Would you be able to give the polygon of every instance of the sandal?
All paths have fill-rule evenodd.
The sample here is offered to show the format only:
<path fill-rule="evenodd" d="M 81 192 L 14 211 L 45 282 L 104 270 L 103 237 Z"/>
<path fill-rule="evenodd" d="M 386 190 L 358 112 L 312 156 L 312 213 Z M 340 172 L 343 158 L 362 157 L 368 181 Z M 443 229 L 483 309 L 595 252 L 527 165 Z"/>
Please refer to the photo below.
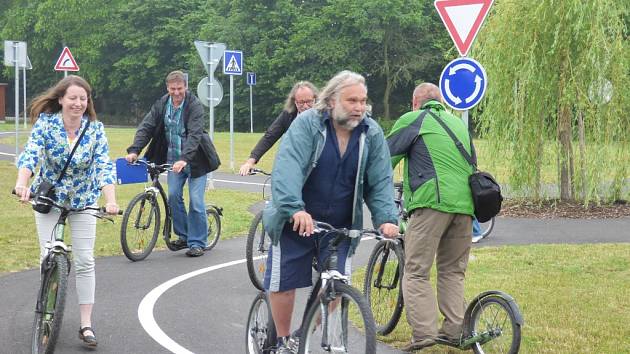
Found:
<path fill-rule="evenodd" d="M 96 347 L 97 345 L 97 341 L 96 339 L 94 330 L 90 327 L 84 327 L 79 330 L 79 339 L 80 339 L 89 347 Z M 85 331 L 90 331 L 94 334 L 92 335 L 84 335 Z"/>

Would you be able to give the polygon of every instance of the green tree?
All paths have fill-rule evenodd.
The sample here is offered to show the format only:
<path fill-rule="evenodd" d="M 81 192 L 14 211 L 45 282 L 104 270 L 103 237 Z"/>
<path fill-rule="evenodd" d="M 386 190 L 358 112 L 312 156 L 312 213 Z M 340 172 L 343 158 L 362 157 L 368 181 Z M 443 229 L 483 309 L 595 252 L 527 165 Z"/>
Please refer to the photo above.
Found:
<path fill-rule="evenodd" d="M 536 2 L 507 0 L 495 3 L 493 12 L 484 26 L 473 53 L 487 69 L 489 80 L 488 90 L 478 123 L 481 133 L 491 144 L 494 152 L 509 155 L 510 179 L 512 186 L 536 198 L 540 198 L 542 185 L 541 163 L 551 153 L 543 148 L 546 142 L 553 142 L 558 170 L 558 182 L 561 200 L 576 199 L 584 201 L 621 198 L 624 182 L 628 177 L 628 154 L 630 131 L 628 77 L 630 71 L 626 25 L 629 8 L 624 2 L 609 0 L 543 0 Z M 613 85 L 612 101 L 605 102 L 607 81 Z M 574 147 L 577 140 L 579 147 L 577 154 Z"/>
<path fill-rule="evenodd" d="M 328 3 L 316 12 L 305 14 L 300 22 L 295 24 L 295 30 L 291 37 L 288 54 L 292 57 L 297 70 L 308 70 L 325 80 L 344 68 L 364 74 L 367 78 L 371 97 L 381 105 L 375 105 L 376 113 L 387 119 L 408 110 L 411 92 L 416 81 L 429 81 L 436 82 L 440 64 L 444 64 L 443 49 L 448 40 L 447 34 L 439 22 L 439 18 L 429 2 L 422 2 L 407 0 L 384 1 L 372 0 L 341 0 Z M 396 108 L 392 110 L 391 103 L 392 97 L 398 98 Z"/>

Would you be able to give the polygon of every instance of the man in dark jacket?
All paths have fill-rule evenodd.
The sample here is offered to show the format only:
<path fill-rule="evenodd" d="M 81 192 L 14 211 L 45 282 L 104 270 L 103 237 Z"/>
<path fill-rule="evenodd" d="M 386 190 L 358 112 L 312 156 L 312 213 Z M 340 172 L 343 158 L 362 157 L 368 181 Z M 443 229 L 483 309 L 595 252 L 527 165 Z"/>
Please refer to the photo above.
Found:
<path fill-rule="evenodd" d="M 173 71 L 166 76 L 167 94 L 156 101 L 137 129 L 133 143 L 127 150 L 126 160 L 131 162 L 136 160 L 138 155 L 147 144 L 150 144 L 145 154 L 146 159 L 157 164 L 172 163 L 172 170 L 168 174 L 168 201 L 172 215 L 174 231 L 180 238 L 172 244 L 181 249 L 188 247 L 187 255 L 192 257 L 203 256 L 207 240 L 207 222 L 204 196 L 206 185 L 206 174 L 217 168 L 217 157 L 212 143 L 204 130 L 204 110 L 198 98 L 188 91 L 184 73 L 180 71 Z M 190 200 L 188 214 L 186 211 L 183 198 L 183 187 L 188 180 Z"/>

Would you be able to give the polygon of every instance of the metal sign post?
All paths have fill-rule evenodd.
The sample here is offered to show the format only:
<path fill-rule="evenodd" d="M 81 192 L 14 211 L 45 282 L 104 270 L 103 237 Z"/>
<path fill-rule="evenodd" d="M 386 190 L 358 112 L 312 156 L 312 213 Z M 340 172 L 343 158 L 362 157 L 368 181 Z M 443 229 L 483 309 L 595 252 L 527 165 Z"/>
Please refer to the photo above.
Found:
<path fill-rule="evenodd" d="M 242 51 L 230 50 L 224 51 L 223 68 L 223 73 L 230 76 L 230 146 L 230 169 L 234 171 L 234 158 L 233 129 L 234 111 L 233 113 L 234 105 L 234 99 L 233 76 L 236 75 L 242 75 L 243 59 Z"/>
<path fill-rule="evenodd" d="M 19 144 L 18 140 L 19 132 L 18 130 L 19 126 L 19 73 L 18 50 L 18 42 L 13 42 L 14 55 L 15 77 L 15 110 L 14 114 L 15 124 L 15 161 L 17 165 L 19 153 Z"/>
<path fill-rule="evenodd" d="M 15 66 L 15 104 L 14 106 L 15 110 L 14 114 L 15 124 L 15 137 L 16 147 L 15 160 L 16 164 L 19 154 L 19 81 L 19 67 L 26 67 L 27 55 L 27 46 L 26 42 L 12 41 L 6 40 L 8 41 L 4 41 L 4 64 L 7 66 Z"/>
<path fill-rule="evenodd" d="M 250 87 L 250 133 L 253 133 L 253 87 L 256 83 L 256 74 L 253 72 L 248 72 L 247 75 L 247 83 Z"/>
<path fill-rule="evenodd" d="M 217 98 L 215 92 L 216 86 L 219 82 L 214 79 L 214 72 L 218 64 L 221 59 L 226 48 L 226 45 L 222 43 L 213 43 L 196 40 L 194 44 L 201 58 L 208 75 L 208 79 L 206 82 L 208 94 L 207 96 L 209 100 L 213 98 L 212 102 Z M 215 104 L 209 104 L 209 133 L 211 140 L 214 140 L 214 107 L 221 101 L 220 97 Z"/>
<path fill-rule="evenodd" d="M 221 93 L 216 101 L 215 85 L 219 84 L 214 77 L 214 73 L 226 47 L 226 45 L 222 43 L 212 43 L 196 40 L 194 44 L 201 58 L 208 75 L 206 83 L 207 93 L 209 112 L 209 135 L 211 140 L 214 141 L 214 106 L 220 102 L 223 94 L 220 85 L 219 86 Z M 213 174 L 212 172 L 207 175 L 207 189 L 214 189 L 213 180 Z"/>
<path fill-rule="evenodd" d="M 32 65 L 27 55 L 26 59 L 27 63 L 26 62 L 27 65 L 22 67 L 23 69 L 23 106 L 24 108 L 23 113 L 24 119 L 23 124 L 23 128 L 26 129 L 27 127 L 27 110 L 26 89 L 26 70 L 28 70 L 32 69 Z"/>

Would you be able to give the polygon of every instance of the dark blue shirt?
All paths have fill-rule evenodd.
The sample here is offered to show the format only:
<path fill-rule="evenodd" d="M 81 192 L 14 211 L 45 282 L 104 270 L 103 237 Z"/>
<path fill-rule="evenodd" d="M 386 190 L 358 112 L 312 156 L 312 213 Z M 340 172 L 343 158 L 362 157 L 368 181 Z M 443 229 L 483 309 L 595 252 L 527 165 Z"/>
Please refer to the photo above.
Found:
<path fill-rule="evenodd" d="M 336 227 L 350 227 L 352 223 L 352 210 L 354 198 L 354 193 L 359 157 L 359 138 L 362 132 L 366 130 L 368 126 L 362 121 L 352 132 L 345 153 L 342 157 L 331 117 L 327 113 L 324 118 L 327 129 L 326 141 L 321 155 L 316 166 L 312 171 L 303 188 L 302 195 L 306 210 L 315 220 L 327 222 Z"/>

